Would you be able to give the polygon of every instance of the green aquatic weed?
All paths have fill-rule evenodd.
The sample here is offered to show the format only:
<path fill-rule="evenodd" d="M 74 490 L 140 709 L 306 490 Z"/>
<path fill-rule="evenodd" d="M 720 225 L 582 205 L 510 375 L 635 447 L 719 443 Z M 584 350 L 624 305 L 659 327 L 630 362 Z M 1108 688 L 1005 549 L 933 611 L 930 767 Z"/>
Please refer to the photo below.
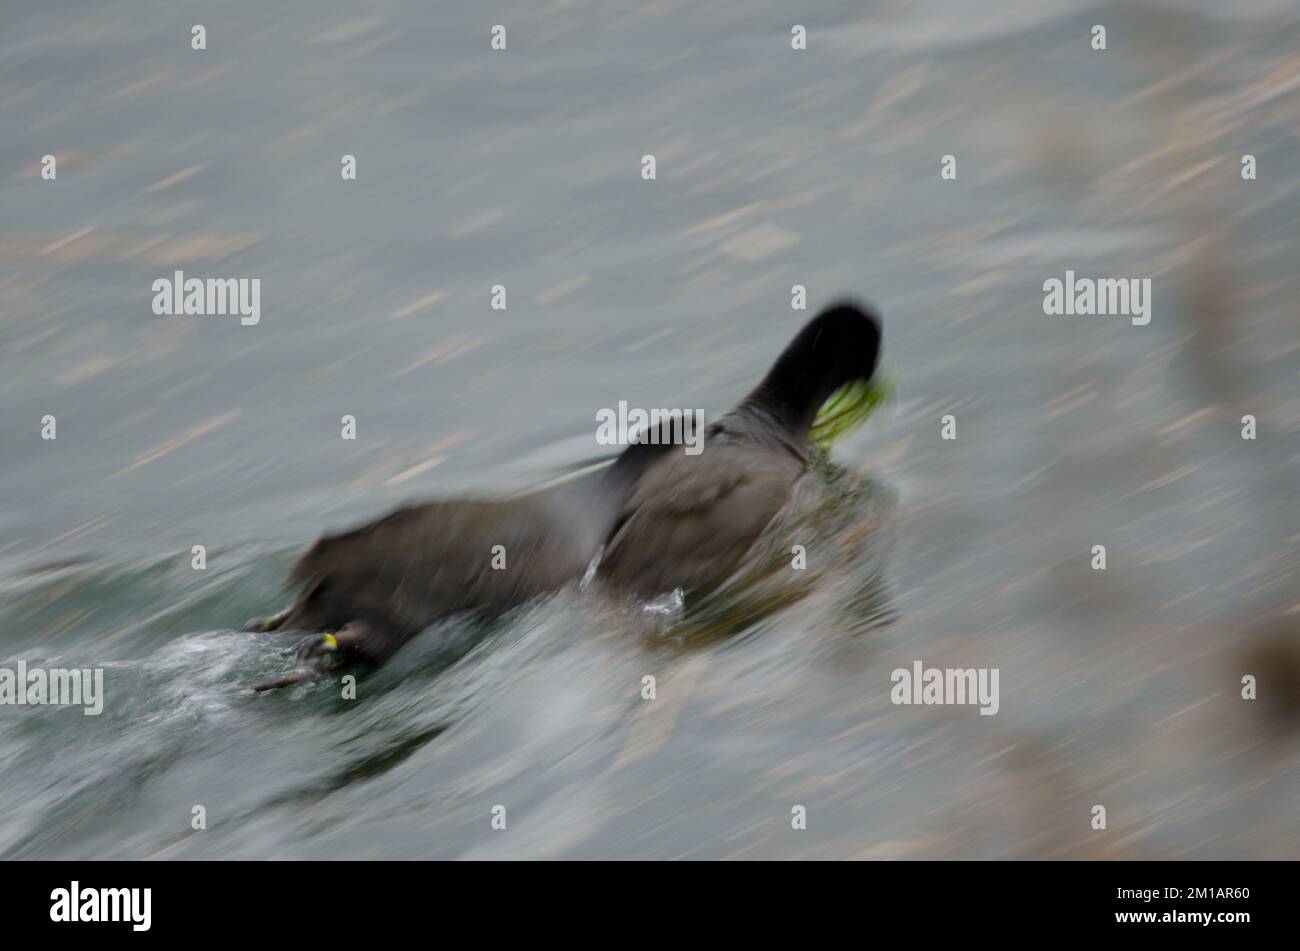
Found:
<path fill-rule="evenodd" d="M 874 374 L 870 381 L 854 380 L 839 388 L 822 406 L 818 413 L 811 430 L 811 440 L 814 445 L 825 451 L 862 426 L 878 407 L 894 398 L 896 390 L 892 377 L 883 370 Z"/>

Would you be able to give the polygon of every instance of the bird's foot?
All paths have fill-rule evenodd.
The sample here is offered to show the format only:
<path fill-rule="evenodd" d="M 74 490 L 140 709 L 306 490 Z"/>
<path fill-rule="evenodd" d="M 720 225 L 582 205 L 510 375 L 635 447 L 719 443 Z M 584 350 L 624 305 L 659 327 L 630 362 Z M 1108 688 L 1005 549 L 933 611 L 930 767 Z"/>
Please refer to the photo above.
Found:
<path fill-rule="evenodd" d="M 310 636 L 299 647 L 295 668 L 290 674 L 276 680 L 256 685 L 252 688 L 256 693 L 293 685 L 340 669 L 350 663 L 351 647 L 351 637 L 345 628 L 337 633 L 323 633 Z"/>
<path fill-rule="evenodd" d="M 283 625 L 291 612 L 287 609 L 268 617 L 262 618 L 253 618 L 247 621 L 241 631 L 246 632 L 263 633 L 277 630 Z"/>

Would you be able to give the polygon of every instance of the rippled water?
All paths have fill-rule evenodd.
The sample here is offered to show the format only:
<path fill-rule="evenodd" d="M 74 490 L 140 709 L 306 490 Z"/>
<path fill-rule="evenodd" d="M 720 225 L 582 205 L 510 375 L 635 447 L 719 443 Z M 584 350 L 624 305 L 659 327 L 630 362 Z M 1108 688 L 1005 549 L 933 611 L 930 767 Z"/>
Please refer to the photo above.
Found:
<path fill-rule="evenodd" d="M 86 10 L 54 3 L 0 5 L 0 665 L 105 666 L 106 711 L 0 707 L 0 857 L 1298 857 L 1300 754 L 1294 724 L 1238 699 L 1247 631 L 1261 619 L 1282 617 L 1286 644 L 1300 643 L 1300 391 L 1298 15 L 1291 4 L 1009 2 L 975 16 L 964 2 L 827 3 L 805 13 L 810 50 L 791 54 L 787 5 L 651 3 L 457 5 L 230 2 L 216 10 L 132 0 Z M 235 632 L 245 618 L 284 606 L 292 560 L 319 533 L 360 523 L 414 497 L 520 491 L 594 459 L 595 410 L 617 405 L 702 407 L 711 418 L 749 389 L 806 316 L 788 310 L 790 285 L 807 284 L 811 308 L 844 291 L 868 295 L 886 315 L 884 360 L 900 398 L 838 449 L 788 529 L 815 537 L 808 576 L 780 572 L 664 618 L 593 592 L 568 591 L 488 625 L 454 620 L 420 637 L 343 701 L 334 681 L 257 697 L 244 688 L 288 666 L 294 639 Z M 194 275 L 262 278 L 262 324 L 153 317 L 150 284 L 178 266 Z M 1154 279 L 1152 324 L 1046 318 L 1040 286 L 1065 272 Z M 890 671 L 913 664 L 1001 669 L 1000 713 L 891 705 Z M 509 25 L 509 52 L 487 53 L 490 21 Z M 189 27 L 206 17 L 210 49 L 190 51 Z M 358 155 L 358 182 L 338 180 L 341 154 Z M 1259 180 L 1239 179 L 1241 153 L 1258 155 Z M 1259 416 L 1259 441 L 1238 438 L 1244 412 Z M 509 286 L 509 310 L 488 308 L 493 283 Z M 1097 22 L 1111 31 L 1104 55 L 1087 49 Z M 55 183 L 36 174 L 44 153 L 60 156 Z M 940 182 L 940 156 L 957 155 L 958 181 Z M 341 415 L 357 416 L 359 440 L 339 440 Z M 639 180 L 644 153 L 658 156 L 658 181 Z M 42 415 L 58 416 L 58 440 L 39 440 Z M 1096 543 L 1110 552 L 1105 574 L 1087 567 Z M 958 440 L 938 439 L 945 413 L 957 416 Z M 208 546 L 208 569 L 190 570 L 193 544 Z M 1088 825 L 1096 803 L 1110 814 L 1105 834 Z M 190 829 L 193 805 L 207 807 L 208 830 Z M 791 829 L 792 806 L 808 808 L 807 830 Z M 491 829 L 493 806 L 506 806 L 507 830 Z"/>
<path fill-rule="evenodd" d="M 93 563 L 54 566 L 14 581 L 6 592 L 6 620 L 41 624 L 53 634 L 23 656 L 30 666 L 104 665 L 108 693 L 103 715 L 89 717 L 65 708 L 31 707 L 8 715 L 2 755 L 6 763 L 45 765 L 7 771 L 6 795 L 13 799 L 0 848 L 7 857 L 119 854 L 138 856 L 432 856 L 549 854 L 562 847 L 609 848 L 643 839 L 631 829 L 600 844 L 612 827 L 634 825 L 629 806 L 644 807 L 643 797 L 621 798 L 620 790 L 659 782 L 650 757 L 677 718 L 699 698 L 699 679 L 707 664 L 725 665 L 739 713 L 760 699 L 766 678 L 796 683 L 842 653 L 882 618 L 882 556 L 887 547 L 889 493 L 822 463 L 799 515 L 773 534 L 802 540 L 817 553 L 807 582 L 794 589 L 762 571 L 750 571 L 744 592 L 724 592 L 665 617 L 592 589 L 571 589 L 491 623 L 457 618 L 430 629 L 385 668 L 361 675 L 356 700 L 343 699 L 339 675 L 273 694 L 255 695 L 246 687 L 286 670 L 299 637 L 199 628 L 207 616 L 234 616 L 263 604 L 288 565 L 284 551 L 240 554 L 214 576 L 177 567 L 174 558 L 129 566 Z M 475 815 L 500 802 L 521 837 L 498 844 L 477 834 Z M 176 602 L 147 618 L 129 615 L 163 590 Z M 211 829 L 190 834 L 187 815 L 195 803 L 209 809 Z M 88 614 L 113 631 L 88 645 L 84 633 Z M 800 619 L 801 635 L 776 634 L 783 613 Z M 641 697 L 646 675 L 656 678 L 654 705 Z M 725 757 L 743 769 L 739 746 Z"/>

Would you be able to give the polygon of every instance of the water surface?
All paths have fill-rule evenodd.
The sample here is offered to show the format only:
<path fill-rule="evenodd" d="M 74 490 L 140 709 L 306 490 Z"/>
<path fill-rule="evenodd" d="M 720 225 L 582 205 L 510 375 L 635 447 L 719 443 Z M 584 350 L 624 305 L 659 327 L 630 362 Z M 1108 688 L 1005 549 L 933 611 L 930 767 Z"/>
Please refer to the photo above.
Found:
<path fill-rule="evenodd" d="M 1291 4 L 1012 2 L 976 14 L 964 2 L 820 3 L 802 13 L 810 50 L 791 51 L 787 5 L 654 3 L 439 5 L 411 2 L 16 4 L 0 7 L 0 662 L 105 667 L 105 714 L 51 708 L 0 708 L 0 856 L 17 857 L 1298 857 L 1300 793 L 1294 732 L 1238 698 L 1243 633 L 1261 618 L 1298 616 L 1300 388 L 1296 278 L 1300 20 Z M 595 457 L 595 411 L 627 402 L 722 411 L 753 384 L 807 315 L 789 310 L 792 284 L 806 284 L 812 308 L 844 291 L 869 296 L 886 314 L 885 363 L 899 382 L 900 400 L 835 451 L 855 493 L 816 552 L 846 554 L 809 594 L 715 637 L 659 631 L 634 609 L 571 590 L 485 629 L 457 620 L 419 639 L 344 702 L 333 684 L 254 698 L 241 688 L 287 665 L 293 641 L 236 633 L 243 619 L 281 607 L 292 558 L 320 532 L 355 525 L 414 497 L 520 491 Z M 1065 273 L 1153 278 L 1152 324 L 1045 317 L 1041 284 Z M 262 323 L 154 317 L 151 283 L 173 272 L 262 279 Z M 1001 669 L 1001 711 L 892 706 L 889 673 L 914 662 Z M 507 53 L 487 48 L 495 22 L 508 25 Z M 1093 23 L 1108 25 L 1108 51 L 1088 48 Z M 1258 156 L 1259 180 L 1240 180 L 1242 153 Z M 340 181 L 341 155 L 358 156 L 358 181 Z M 40 156 L 58 155 L 58 179 L 39 179 Z M 1246 412 L 1261 421 L 1254 444 L 1238 436 Z M 1093 544 L 1108 546 L 1108 571 L 1088 567 Z M 508 310 L 489 309 L 489 288 L 507 285 Z M 194 22 L 208 27 L 208 50 L 189 49 Z M 958 440 L 939 439 L 941 415 L 956 415 Z M 643 154 L 657 155 L 658 180 L 640 180 Z M 359 421 L 355 443 L 338 438 L 344 413 Z M 58 417 L 57 441 L 38 438 L 43 415 Z M 207 545 L 208 569 L 190 570 L 192 545 Z M 944 154 L 957 156 L 957 181 L 938 178 Z M 1104 834 L 1088 826 L 1096 803 L 1109 810 Z M 208 830 L 190 830 L 193 805 L 207 807 Z M 807 807 L 808 829 L 791 829 L 792 806 Z M 507 831 L 489 825 L 496 804 L 507 806 Z"/>

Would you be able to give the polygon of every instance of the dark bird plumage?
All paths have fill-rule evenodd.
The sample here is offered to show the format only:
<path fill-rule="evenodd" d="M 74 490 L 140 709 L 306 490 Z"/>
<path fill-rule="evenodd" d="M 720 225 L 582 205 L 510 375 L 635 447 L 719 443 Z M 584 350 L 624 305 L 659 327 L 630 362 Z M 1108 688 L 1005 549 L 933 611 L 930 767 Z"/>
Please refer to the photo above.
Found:
<path fill-rule="evenodd" d="M 702 453 L 688 456 L 682 447 L 644 439 L 629 446 L 593 484 L 568 485 L 532 495 L 504 500 L 445 500 L 404 508 L 359 529 L 320 539 L 297 563 L 290 578 L 302 591 L 288 611 L 252 625 L 251 629 L 326 632 L 309 639 L 300 650 L 298 670 L 257 690 L 283 686 L 358 659 L 380 663 L 431 623 L 460 612 L 498 613 L 581 579 L 604 544 L 597 572 L 614 587 L 646 595 L 710 587 L 729 576 L 771 520 L 786 506 L 807 462 L 809 430 L 823 402 L 845 382 L 872 377 L 880 345 L 879 321 L 856 305 L 844 303 L 827 308 L 805 326 L 753 392 L 705 430 Z M 493 567 L 500 555 L 506 567 Z"/>
<path fill-rule="evenodd" d="M 762 382 L 739 405 L 705 428 L 702 452 L 691 456 L 677 448 L 652 461 L 631 487 L 609 538 L 599 566 L 599 575 L 618 586 L 647 597 L 681 588 L 686 591 L 710 588 L 729 577 L 767 526 L 789 503 L 796 484 L 806 471 L 810 430 L 821 405 L 841 386 L 855 379 L 869 380 L 876 367 L 881 340 L 879 320 L 854 304 L 841 302 L 816 316 L 783 352 Z"/>

